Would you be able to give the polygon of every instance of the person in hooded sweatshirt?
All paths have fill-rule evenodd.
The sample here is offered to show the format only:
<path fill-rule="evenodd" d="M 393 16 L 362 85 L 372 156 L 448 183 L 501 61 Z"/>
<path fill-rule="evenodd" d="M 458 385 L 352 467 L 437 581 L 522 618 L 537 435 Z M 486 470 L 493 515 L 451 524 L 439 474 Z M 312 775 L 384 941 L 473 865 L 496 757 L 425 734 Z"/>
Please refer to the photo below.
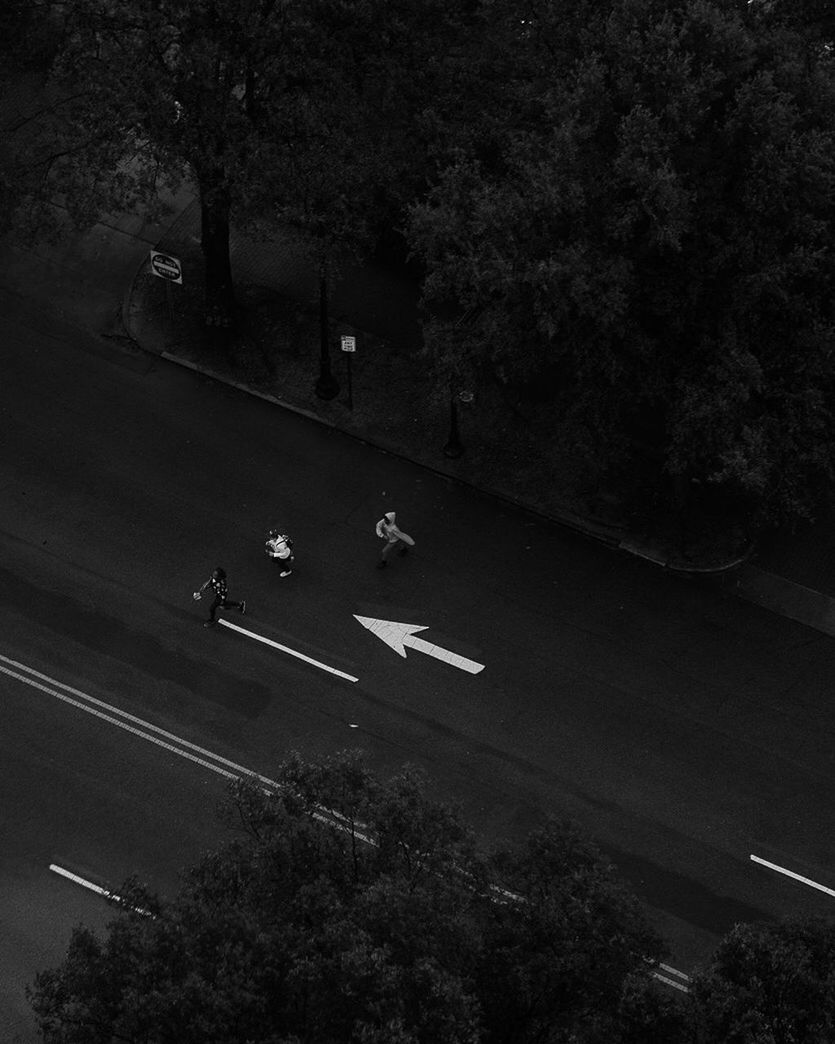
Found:
<path fill-rule="evenodd" d="M 377 569 L 386 568 L 388 555 L 398 546 L 398 554 L 402 556 L 406 555 L 410 546 L 414 546 L 414 541 L 411 536 L 400 530 L 396 523 L 396 512 L 392 511 L 386 513 L 376 524 L 376 535 L 386 542 L 382 550 L 380 560 L 377 564 Z"/>

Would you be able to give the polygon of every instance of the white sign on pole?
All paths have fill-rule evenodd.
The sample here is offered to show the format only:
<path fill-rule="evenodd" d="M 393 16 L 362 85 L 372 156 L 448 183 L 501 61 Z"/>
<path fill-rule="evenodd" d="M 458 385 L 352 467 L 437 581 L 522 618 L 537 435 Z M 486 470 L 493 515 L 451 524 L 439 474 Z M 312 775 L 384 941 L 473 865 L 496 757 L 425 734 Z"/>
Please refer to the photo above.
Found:
<path fill-rule="evenodd" d="M 356 350 L 356 340 L 355 336 L 341 335 L 341 348 L 343 352 L 349 352 L 354 353 Z"/>
<path fill-rule="evenodd" d="M 181 263 L 179 259 L 167 254 L 153 250 L 151 250 L 150 255 L 151 271 L 157 276 L 164 279 L 181 284 L 183 283 L 182 270 Z"/>

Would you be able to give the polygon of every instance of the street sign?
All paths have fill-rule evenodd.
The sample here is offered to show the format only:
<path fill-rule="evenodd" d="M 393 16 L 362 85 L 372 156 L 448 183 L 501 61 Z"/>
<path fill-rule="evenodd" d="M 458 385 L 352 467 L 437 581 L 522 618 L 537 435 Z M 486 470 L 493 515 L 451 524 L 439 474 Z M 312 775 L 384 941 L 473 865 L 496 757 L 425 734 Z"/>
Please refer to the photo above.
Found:
<path fill-rule="evenodd" d="M 150 257 L 151 269 L 153 274 L 170 282 L 183 283 L 181 260 L 170 255 L 153 250 L 150 250 Z"/>
<path fill-rule="evenodd" d="M 341 335 L 341 348 L 343 352 L 347 352 L 354 353 L 356 350 L 356 340 L 355 336 Z"/>
<path fill-rule="evenodd" d="M 389 646 L 401 657 L 406 658 L 406 647 L 425 654 L 472 674 L 478 674 L 483 670 L 485 665 L 469 659 L 428 641 L 415 637 L 415 632 L 426 630 L 427 626 L 406 624 L 393 621 L 368 618 L 354 614 L 355 619 Z"/>

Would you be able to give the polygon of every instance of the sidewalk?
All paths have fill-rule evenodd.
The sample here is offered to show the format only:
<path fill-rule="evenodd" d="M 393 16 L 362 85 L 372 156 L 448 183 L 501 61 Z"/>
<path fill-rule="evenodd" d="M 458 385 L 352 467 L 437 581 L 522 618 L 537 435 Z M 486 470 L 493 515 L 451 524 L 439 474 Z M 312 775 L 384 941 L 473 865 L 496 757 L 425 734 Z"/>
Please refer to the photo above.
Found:
<path fill-rule="evenodd" d="M 342 389 L 331 402 L 317 398 L 313 389 L 319 370 L 318 280 L 300 242 L 289 235 L 280 241 L 260 241 L 234 234 L 231 243 L 232 265 L 240 300 L 246 311 L 245 328 L 232 358 L 210 347 L 202 321 L 202 259 L 199 248 L 199 209 L 192 202 L 161 237 L 156 248 L 174 255 L 183 263 L 184 285 L 172 285 L 152 275 L 146 262 L 141 264 L 125 297 L 122 316 L 126 331 L 141 347 L 256 394 L 497 497 L 557 521 L 605 544 L 679 571 L 710 575 L 736 567 L 743 556 L 737 553 L 707 561 L 684 561 L 673 550 L 622 528 L 613 510 L 610 517 L 594 516 L 586 504 L 565 495 L 576 479 L 570 459 L 559 466 L 542 454 L 536 432 L 508 413 L 497 423 L 496 402 L 457 403 L 458 427 L 465 450 L 459 458 L 446 457 L 444 448 L 450 437 L 450 399 L 432 392 L 426 378 L 418 312 L 419 288 L 407 277 L 371 264 L 347 268 L 331 289 L 331 367 Z M 339 348 L 340 332 L 356 336 L 357 350 L 352 357 L 352 408 L 347 404 L 347 360 Z"/>

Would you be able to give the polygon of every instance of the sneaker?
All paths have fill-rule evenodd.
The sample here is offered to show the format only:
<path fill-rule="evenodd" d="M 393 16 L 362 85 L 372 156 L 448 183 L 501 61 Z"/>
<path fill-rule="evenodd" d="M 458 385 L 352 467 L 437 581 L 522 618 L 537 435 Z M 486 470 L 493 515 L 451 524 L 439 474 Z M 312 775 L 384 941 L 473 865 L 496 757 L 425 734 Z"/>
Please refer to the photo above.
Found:
<path fill-rule="evenodd" d="M 283 578 L 288 576 L 292 574 L 292 570 L 286 570 L 280 573 L 280 577 Z"/>
<path fill-rule="evenodd" d="M 409 550 L 409 546 L 404 546 L 398 550 L 398 556 L 402 557 L 408 554 Z"/>
<path fill-rule="evenodd" d="M 217 622 L 218 621 L 211 620 L 213 621 L 207 621 L 203 623 L 204 628 L 208 628 L 216 626 Z"/>
<path fill-rule="evenodd" d="M 246 612 L 246 600 L 242 600 L 240 608 L 240 613 L 243 614 Z"/>

